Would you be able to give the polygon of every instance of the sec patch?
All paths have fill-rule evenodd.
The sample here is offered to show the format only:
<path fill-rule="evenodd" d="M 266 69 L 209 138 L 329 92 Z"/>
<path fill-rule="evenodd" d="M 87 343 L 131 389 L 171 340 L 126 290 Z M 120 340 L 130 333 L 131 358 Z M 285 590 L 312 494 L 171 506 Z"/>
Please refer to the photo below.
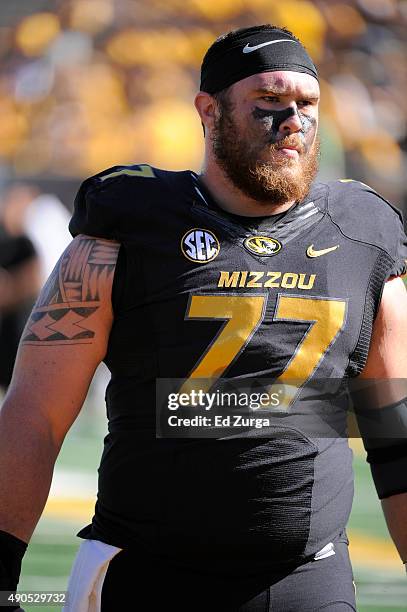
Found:
<path fill-rule="evenodd" d="M 187 259 L 196 263 L 206 263 L 215 259 L 219 253 L 220 249 L 220 245 L 218 240 L 214 233 L 208 230 L 199 228 L 193 228 L 184 234 L 181 240 L 181 249 L 183 254 Z"/>

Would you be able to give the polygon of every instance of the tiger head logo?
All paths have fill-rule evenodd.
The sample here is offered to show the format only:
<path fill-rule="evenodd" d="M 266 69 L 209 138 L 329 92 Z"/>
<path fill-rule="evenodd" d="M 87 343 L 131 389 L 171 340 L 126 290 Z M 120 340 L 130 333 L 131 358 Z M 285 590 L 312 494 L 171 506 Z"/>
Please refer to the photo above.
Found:
<path fill-rule="evenodd" d="M 250 252 L 257 255 L 266 257 L 274 255 L 280 251 L 282 247 L 281 243 L 276 239 L 265 236 L 252 236 L 245 239 L 244 243 L 244 247 Z"/>

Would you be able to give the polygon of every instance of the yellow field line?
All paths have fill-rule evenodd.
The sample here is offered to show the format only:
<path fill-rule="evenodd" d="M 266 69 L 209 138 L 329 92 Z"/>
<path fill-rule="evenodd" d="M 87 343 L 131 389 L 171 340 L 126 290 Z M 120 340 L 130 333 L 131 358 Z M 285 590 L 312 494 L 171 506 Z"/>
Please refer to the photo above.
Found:
<path fill-rule="evenodd" d="M 390 540 L 372 537 L 353 530 L 348 532 L 350 543 L 350 554 L 352 561 L 355 565 L 361 565 L 376 569 L 385 570 L 398 570 L 402 571 L 403 567 L 399 556 L 394 546 Z"/>
<path fill-rule="evenodd" d="M 349 445 L 355 454 L 356 455 L 361 457 L 365 457 L 366 456 L 366 452 L 363 445 L 361 438 L 349 438 Z"/>
<path fill-rule="evenodd" d="M 44 516 L 50 518 L 55 518 L 67 521 L 75 521 L 80 520 L 89 522 L 94 513 L 95 500 L 90 498 L 68 498 L 50 497 L 47 502 L 44 512 Z"/>

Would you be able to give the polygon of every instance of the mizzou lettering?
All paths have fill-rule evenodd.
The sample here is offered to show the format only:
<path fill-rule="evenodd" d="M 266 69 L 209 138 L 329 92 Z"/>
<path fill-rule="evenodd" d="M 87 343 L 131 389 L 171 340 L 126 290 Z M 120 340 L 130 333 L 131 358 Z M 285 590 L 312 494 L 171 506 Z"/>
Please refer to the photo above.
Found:
<path fill-rule="evenodd" d="M 316 274 L 308 274 L 304 273 L 263 271 L 220 271 L 220 274 L 217 287 L 222 288 L 284 288 L 291 289 L 296 288 L 304 290 L 309 290 L 313 288 L 316 276 Z"/>

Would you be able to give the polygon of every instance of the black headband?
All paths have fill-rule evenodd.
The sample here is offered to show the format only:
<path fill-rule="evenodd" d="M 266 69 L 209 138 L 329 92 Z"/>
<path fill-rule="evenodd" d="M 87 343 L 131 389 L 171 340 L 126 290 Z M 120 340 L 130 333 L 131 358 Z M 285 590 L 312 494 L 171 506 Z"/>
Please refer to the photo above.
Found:
<path fill-rule="evenodd" d="M 275 28 L 265 29 L 260 27 L 259 30 L 252 29 L 224 39 L 210 48 L 204 58 L 201 69 L 201 90 L 211 94 L 218 92 L 240 80 L 257 73 L 283 70 L 306 73 L 318 79 L 317 70 L 306 50 L 299 41 L 286 31 Z"/>

